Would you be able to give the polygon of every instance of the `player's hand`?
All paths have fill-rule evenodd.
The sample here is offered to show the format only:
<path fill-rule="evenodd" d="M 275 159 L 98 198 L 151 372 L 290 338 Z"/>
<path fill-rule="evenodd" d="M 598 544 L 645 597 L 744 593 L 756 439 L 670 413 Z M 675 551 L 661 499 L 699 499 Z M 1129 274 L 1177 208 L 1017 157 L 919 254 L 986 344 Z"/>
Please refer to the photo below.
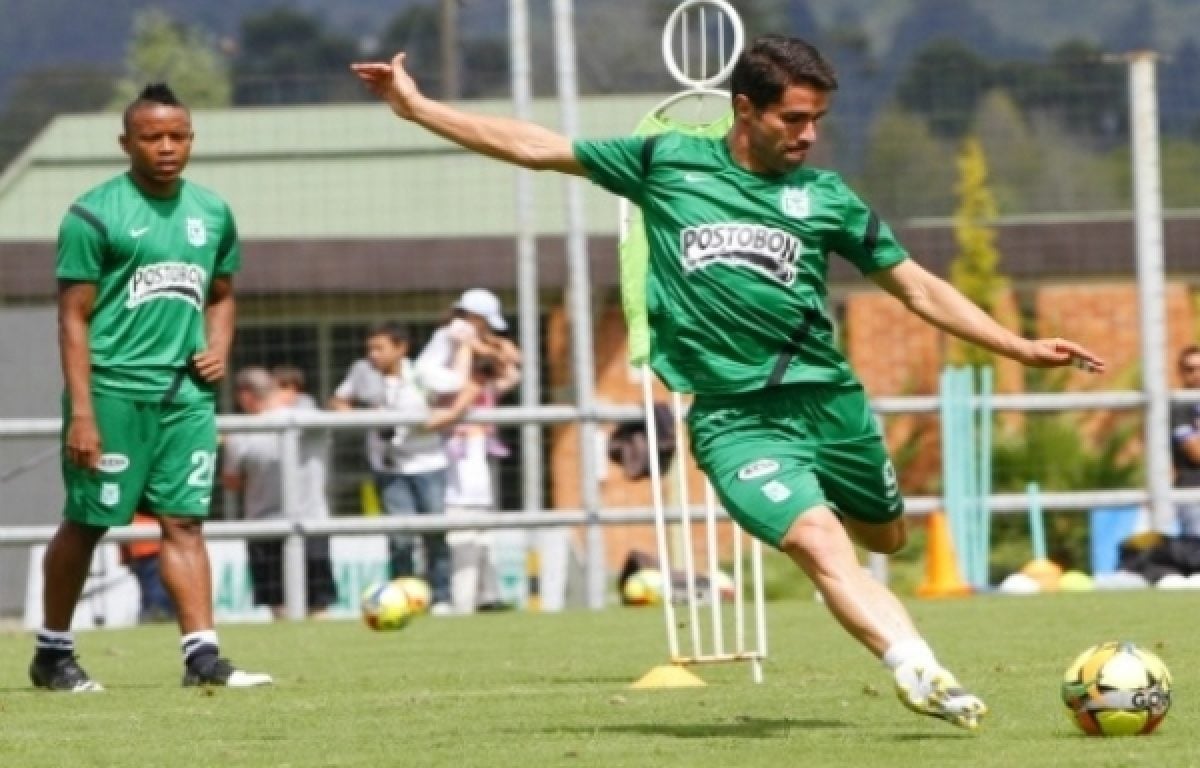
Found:
<path fill-rule="evenodd" d="M 360 62 L 352 64 L 351 68 L 371 92 L 388 103 L 396 114 L 405 119 L 412 119 L 414 112 L 414 104 L 422 96 L 414 80 L 404 68 L 405 53 L 397 53 L 389 63 L 379 62 Z"/>
<path fill-rule="evenodd" d="M 69 423 L 65 443 L 65 449 L 68 460 L 75 465 L 85 469 L 93 470 L 97 468 L 101 454 L 100 436 L 94 416 L 74 415 Z"/>
<path fill-rule="evenodd" d="M 1026 365 L 1043 368 L 1074 366 L 1086 372 L 1096 374 L 1103 373 L 1107 366 L 1106 361 L 1079 344 L 1059 338 L 1039 339 L 1030 341 L 1027 352 L 1021 361 Z"/>
<path fill-rule="evenodd" d="M 192 359 L 193 368 L 202 380 L 209 383 L 216 383 L 224 377 L 226 372 L 226 364 L 224 356 L 217 354 L 210 350 L 205 350 L 194 355 Z"/>

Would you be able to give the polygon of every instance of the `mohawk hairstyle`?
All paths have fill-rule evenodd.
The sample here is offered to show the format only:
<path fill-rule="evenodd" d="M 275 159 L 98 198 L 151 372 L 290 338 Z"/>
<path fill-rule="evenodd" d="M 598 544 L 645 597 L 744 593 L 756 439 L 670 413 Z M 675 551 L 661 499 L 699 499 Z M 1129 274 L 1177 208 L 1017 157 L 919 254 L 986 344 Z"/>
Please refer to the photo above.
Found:
<path fill-rule="evenodd" d="M 177 107 L 187 109 L 174 92 L 165 82 L 148 83 L 138 95 L 126 108 L 123 114 L 123 125 L 127 133 L 133 113 L 146 106 L 159 105 Z"/>

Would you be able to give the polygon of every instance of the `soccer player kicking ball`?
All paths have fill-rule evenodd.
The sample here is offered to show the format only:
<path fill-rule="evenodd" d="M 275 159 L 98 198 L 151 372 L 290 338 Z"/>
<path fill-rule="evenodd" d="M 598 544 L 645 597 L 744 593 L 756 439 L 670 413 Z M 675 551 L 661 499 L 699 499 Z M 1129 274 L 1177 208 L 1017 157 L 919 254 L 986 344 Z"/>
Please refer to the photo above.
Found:
<path fill-rule="evenodd" d="M 935 656 L 896 597 L 859 567 L 852 539 L 873 552 L 895 553 L 905 545 L 906 527 L 896 477 L 862 387 L 840 351 L 824 303 L 829 253 L 838 253 L 919 316 L 944 331 L 1032 367 L 1076 366 L 1103 371 L 1105 362 L 1077 344 L 1061 339 L 1028 340 L 1010 333 L 945 282 L 912 261 L 885 224 L 835 174 L 803 165 L 837 84 L 834 73 L 816 49 L 802 40 L 772 36 L 757 39 L 736 63 L 731 84 L 734 124 L 727 136 L 715 140 L 676 134 L 574 142 L 540 127 L 508 119 L 467 114 L 424 97 L 404 69 L 403 53 L 389 63 L 355 63 L 353 70 L 399 116 L 478 153 L 537 170 L 554 170 L 586 177 L 641 207 L 651 250 L 647 292 L 652 369 L 672 390 L 695 395 L 688 417 L 693 453 L 730 515 L 751 534 L 786 553 L 811 578 L 841 626 L 891 668 L 900 700 L 913 710 L 972 730 L 988 711 L 982 699 L 963 688 Z"/>
<path fill-rule="evenodd" d="M 64 519 L 45 553 L 44 625 L 38 632 L 30 676 L 35 686 L 56 691 L 83 692 L 103 690 L 77 662 L 70 624 L 97 544 L 109 527 L 128 525 L 138 508 L 157 516 L 162 530 L 161 575 L 175 606 L 182 637 L 183 684 L 246 687 L 271 683 L 269 675 L 243 672 L 221 657 L 213 620 L 210 565 L 201 527 L 210 507 L 216 456 L 215 383 L 222 378 L 233 335 L 235 308 L 231 276 L 240 267 L 240 251 L 233 217 L 227 204 L 210 191 L 181 179 L 194 140 L 189 113 L 166 85 L 150 85 L 125 109 L 120 143 L 130 159 L 130 170 L 88 191 L 71 205 L 60 226 L 57 259 L 59 334 L 65 389 L 63 404 L 63 472 L 66 494 Z"/>

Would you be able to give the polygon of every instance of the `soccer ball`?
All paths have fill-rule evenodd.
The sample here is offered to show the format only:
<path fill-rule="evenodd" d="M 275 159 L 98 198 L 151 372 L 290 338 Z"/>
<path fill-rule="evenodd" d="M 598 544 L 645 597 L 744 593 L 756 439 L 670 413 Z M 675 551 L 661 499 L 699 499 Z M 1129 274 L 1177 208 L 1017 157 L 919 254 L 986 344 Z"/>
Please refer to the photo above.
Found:
<path fill-rule="evenodd" d="M 622 587 L 622 601 L 628 605 L 648 605 L 657 604 L 662 601 L 662 576 L 659 570 L 653 569 L 640 569 L 628 577 Z"/>
<path fill-rule="evenodd" d="M 372 629 L 382 631 L 391 631 L 403 628 L 419 612 L 409 594 L 398 579 L 374 584 L 364 591 L 361 601 L 361 611 L 364 622 Z"/>
<path fill-rule="evenodd" d="M 1155 655 L 1128 642 L 1107 642 L 1089 648 L 1077 657 L 1064 674 L 1061 693 L 1070 718 L 1081 730 L 1090 735 L 1111 736 L 1147 734 L 1153 731 L 1165 717 L 1170 706 L 1171 676 L 1163 662 Z"/>
<path fill-rule="evenodd" d="M 428 611 L 432 601 L 432 593 L 429 584 L 422 579 L 415 577 L 403 577 L 395 579 L 392 583 L 405 592 L 412 608 L 415 613 L 424 613 Z"/>

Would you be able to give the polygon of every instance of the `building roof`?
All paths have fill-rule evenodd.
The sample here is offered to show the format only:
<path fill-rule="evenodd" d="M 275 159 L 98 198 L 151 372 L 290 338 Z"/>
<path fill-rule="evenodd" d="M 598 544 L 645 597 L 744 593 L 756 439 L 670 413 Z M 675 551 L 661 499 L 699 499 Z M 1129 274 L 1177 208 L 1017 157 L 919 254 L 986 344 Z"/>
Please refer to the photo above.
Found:
<path fill-rule="evenodd" d="M 194 111 L 196 143 L 187 177 L 218 191 L 234 207 L 247 256 L 238 289 L 245 293 L 363 293 L 458 290 L 467 283 L 506 291 L 516 284 L 514 167 L 484 161 L 393 116 L 379 104 Z M 116 113 L 59 116 L 0 177 L 0 298 L 37 299 L 53 295 L 54 240 L 63 210 L 84 190 L 128 167 L 116 140 L 119 125 Z M 996 226 L 1002 272 L 1017 279 L 1134 278 L 1134 226 L 1129 213 L 1003 218 Z M 565 285 L 565 196 L 562 176 L 533 174 L 540 285 L 551 288 Z M 592 282 L 599 287 L 616 285 L 617 199 L 595 186 L 582 182 Z M 658 95 L 582 98 L 578 109 L 581 136 L 622 135 L 662 99 Z M 895 230 L 914 256 L 941 275 L 956 252 L 952 221 L 903 222 Z M 1200 212 L 1170 214 L 1164 223 L 1167 270 L 1174 274 L 1200 275 Z M 532 119 L 550 127 L 560 122 L 556 101 L 536 101 Z M 835 259 L 831 277 L 837 288 L 860 280 L 848 264 Z M 509 102 L 472 102 L 471 111 L 509 115 Z"/>
<path fill-rule="evenodd" d="M 513 230 L 516 169 L 505 164 L 482 162 L 471 154 L 396 117 L 380 104 L 196 110 L 193 115 L 196 139 L 187 178 L 216 190 L 230 202 L 246 240 L 445 238 L 510 236 Z M 119 115 L 112 113 L 58 116 L 0 178 L 0 243 L 54 241 L 62 212 L 79 193 L 125 169 L 128 163 L 118 145 Z M 648 96 L 596 97 L 580 100 L 578 120 L 582 137 L 626 134 L 661 97 Z M 543 234 L 562 234 L 565 223 L 563 181 L 554 174 L 535 174 L 536 230 Z M 585 182 L 586 221 L 590 232 L 613 232 L 617 205 L 610 195 Z M 540 100 L 533 104 L 533 120 L 550 127 L 561 123 L 555 101 Z M 470 110 L 492 114 L 512 114 L 510 102 L 484 101 L 470 103 Z"/>

